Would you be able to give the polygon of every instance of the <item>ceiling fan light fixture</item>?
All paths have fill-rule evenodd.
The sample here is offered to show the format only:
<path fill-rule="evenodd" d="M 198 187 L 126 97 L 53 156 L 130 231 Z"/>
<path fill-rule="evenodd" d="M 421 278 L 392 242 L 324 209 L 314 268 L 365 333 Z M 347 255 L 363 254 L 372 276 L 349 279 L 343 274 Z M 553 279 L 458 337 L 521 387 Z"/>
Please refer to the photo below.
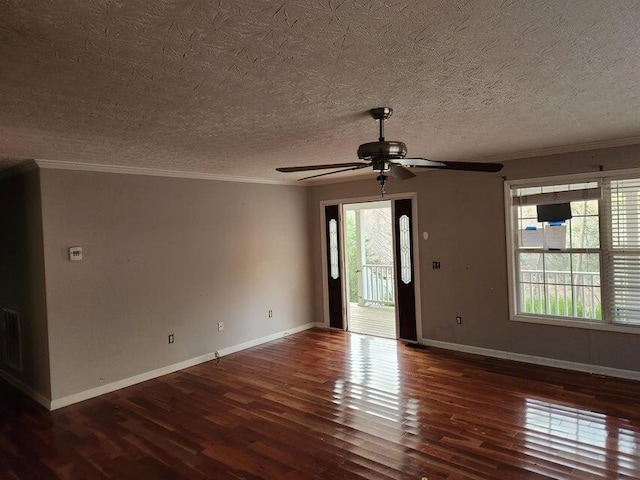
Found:
<path fill-rule="evenodd" d="M 385 186 L 388 179 L 388 176 L 382 173 L 375 178 L 378 182 L 381 188 L 381 196 L 384 197 L 385 191 Z"/>

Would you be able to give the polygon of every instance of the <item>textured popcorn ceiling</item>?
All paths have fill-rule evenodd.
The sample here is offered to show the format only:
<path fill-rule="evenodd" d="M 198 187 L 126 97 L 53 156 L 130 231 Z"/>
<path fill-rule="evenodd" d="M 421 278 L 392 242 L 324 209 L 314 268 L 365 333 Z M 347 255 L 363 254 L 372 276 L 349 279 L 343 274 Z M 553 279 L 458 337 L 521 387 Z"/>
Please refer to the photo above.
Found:
<path fill-rule="evenodd" d="M 109 1 L 87 0 L 49 1 L 7 0 L 0 2 L 0 169 L 31 158 L 289 180 L 303 175 L 276 173 L 274 167 L 356 160 L 357 145 L 377 139 L 376 124 L 365 112 L 371 107 L 390 106 L 396 111 L 387 126 L 387 138 L 407 142 L 409 155 L 448 160 L 505 159 L 562 149 L 576 150 L 602 145 L 640 143 L 640 5 L 639 1 L 485 0 L 347 1 L 335 0 L 223 1 Z"/>

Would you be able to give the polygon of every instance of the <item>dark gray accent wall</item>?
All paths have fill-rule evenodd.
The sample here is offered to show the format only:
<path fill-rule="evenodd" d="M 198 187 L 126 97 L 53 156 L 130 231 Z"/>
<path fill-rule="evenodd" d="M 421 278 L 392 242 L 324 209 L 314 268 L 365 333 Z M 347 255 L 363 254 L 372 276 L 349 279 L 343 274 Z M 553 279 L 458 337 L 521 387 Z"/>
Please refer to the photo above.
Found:
<path fill-rule="evenodd" d="M 43 251 L 43 238 L 39 172 L 35 169 L 0 180 L 0 308 L 8 308 L 19 311 L 22 317 L 22 344 L 23 366 L 22 373 L 0 362 L 0 369 L 27 389 L 46 400 L 50 398 L 49 356 Z"/>

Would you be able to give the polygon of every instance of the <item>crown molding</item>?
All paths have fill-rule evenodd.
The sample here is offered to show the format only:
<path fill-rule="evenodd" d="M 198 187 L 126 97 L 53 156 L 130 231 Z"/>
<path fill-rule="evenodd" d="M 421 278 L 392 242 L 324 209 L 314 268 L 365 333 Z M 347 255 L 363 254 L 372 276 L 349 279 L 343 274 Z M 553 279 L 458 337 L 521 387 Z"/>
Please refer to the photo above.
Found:
<path fill-rule="evenodd" d="M 640 136 L 629 137 L 576 144 L 535 149 L 511 153 L 499 154 L 475 158 L 474 161 L 485 162 L 497 162 L 521 159 L 548 156 L 560 154 L 576 153 L 585 151 L 601 149 L 622 147 L 634 145 L 640 145 Z"/>
<path fill-rule="evenodd" d="M 34 162 L 39 168 L 46 169 L 70 170 L 135 175 L 165 177 L 232 182 L 297 186 L 304 186 L 297 182 L 266 179 L 196 172 L 180 171 L 135 167 L 71 162 L 65 161 L 36 159 Z"/>
<path fill-rule="evenodd" d="M 295 181 L 288 181 L 196 172 L 179 171 L 137 167 L 72 162 L 52 160 L 36 159 L 0 172 L 0 180 L 23 173 L 38 167 L 44 169 L 55 169 L 151 176 L 247 183 L 298 186 L 309 187 L 362 180 L 370 177 L 364 172 L 357 175 L 350 175 L 324 179 L 299 182 Z M 499 162 L 520 159 L 531 158 L 601 149 L 640 145 L 640 136 L 623 138 L 546 148 L 527 150 L 518 152 L 492 155 L 476 158 L 470 161 Z"/>

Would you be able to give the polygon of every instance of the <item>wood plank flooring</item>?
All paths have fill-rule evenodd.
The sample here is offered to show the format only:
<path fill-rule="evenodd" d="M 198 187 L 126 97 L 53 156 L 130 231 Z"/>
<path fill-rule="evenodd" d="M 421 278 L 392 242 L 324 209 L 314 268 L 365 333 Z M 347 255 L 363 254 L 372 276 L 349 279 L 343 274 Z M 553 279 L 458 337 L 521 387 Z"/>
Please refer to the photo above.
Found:
<path fill-rule="evenodd" d="M 0 382 L 0 479 L 293 479 L 405 479 L 452 480 L 473 479 L 640 479 L 640 383 L 431 349 L 411 349 L 393 340 L 314 329 L 52 412 L 46 410 Z"/>
<path fill-rule="evenodd" d="M 351 332 L 371 335 L 387 338 L 397 338 L 396 331 L 396 316 L 394 307 L 384 306 L 361 306 L 356 303 L 349 303 L 349 329 Z"/>

